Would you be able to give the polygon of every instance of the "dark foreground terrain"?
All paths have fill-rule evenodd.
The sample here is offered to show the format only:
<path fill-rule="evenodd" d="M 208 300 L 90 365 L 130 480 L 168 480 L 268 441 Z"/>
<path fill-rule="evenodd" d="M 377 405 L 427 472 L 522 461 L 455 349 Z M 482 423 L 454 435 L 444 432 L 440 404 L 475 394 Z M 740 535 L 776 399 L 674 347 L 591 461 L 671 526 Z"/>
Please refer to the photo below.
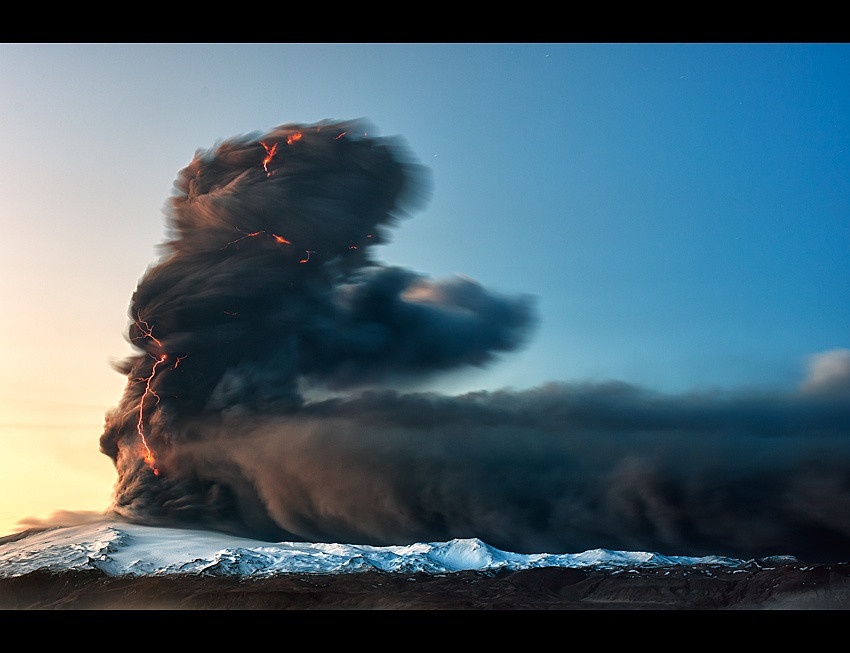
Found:
<path fill-rule="evenodd" d="M 850 563 L 805 565 L 796 563 L 768 566 L 752 563 L 744 568 L 680 567 L 611 571 L 554 567 L 490 574 L 467 572 L 437 575 L 372 572 L 327 575 L 289 574 L 263 579 L 203 576 L 109 577 L 95 571 L 54 573 L 37 572 L 14 578 L 0 579 L 0 610 L 119 610 L 124 609 L 213 610 L 351 610 L 787 610 L 850 610 Z"/>

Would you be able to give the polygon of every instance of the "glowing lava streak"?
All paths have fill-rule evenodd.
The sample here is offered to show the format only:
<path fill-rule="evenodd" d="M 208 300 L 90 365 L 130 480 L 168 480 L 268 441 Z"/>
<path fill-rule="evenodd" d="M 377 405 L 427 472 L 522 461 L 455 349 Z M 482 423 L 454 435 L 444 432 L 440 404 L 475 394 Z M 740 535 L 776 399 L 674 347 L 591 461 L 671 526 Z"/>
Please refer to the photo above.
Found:
<path fill-rule="evenodd" d="M 145 401 L 148 395 L 152 395 L 156 398 L 156 402 L 159 403 L 160 398 L 151 387 L 151 384 L 156 372 L 158 366 L 166 361 L 168 355 L 162 354 L 155 362 L 151 369 L 150 375 L 146 378 L 141 380 L 145 381 L 145 390 L 140 399 L 137 426 L 137 430 L 145 450 L 144 460 L 150 467 L 155 475 L 159 475 L 159 470 L 155 464 L 155 459 L 153 453 L 148 444 L 144 434 L 144 411 Z"/>

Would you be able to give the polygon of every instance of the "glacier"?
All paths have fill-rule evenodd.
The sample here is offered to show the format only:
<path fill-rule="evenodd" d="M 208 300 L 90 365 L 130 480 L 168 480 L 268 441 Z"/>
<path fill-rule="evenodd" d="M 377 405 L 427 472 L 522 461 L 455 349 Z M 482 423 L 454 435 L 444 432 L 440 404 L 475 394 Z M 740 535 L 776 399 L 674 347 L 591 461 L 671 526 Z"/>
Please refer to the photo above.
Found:
<path fill-rule="evenodd" d="M 334 574 L 378 570 L 384 572 L 442 574 L 471 570 L 489 573 L 544 567 L 563 567 L 623 570 L 641 567 L 704 566 L 740 567 L 752 562 L 720 556 L 693 557 L 663 555 L 656 553 L 595 549 L 572 554 L 520 554 L 497 549 L 476 538 L 386 546 L 305 542 L 266 542 L 210 531 L 142 525 L 115 520 L 27 531 L 0 540 L 0 578 L 9 578 L 37 571 L 51 572 L 97 570 L 109 576 L 155 576 L 187 574 L 260 578 L 284 574 Z M 786 562 L 795 558 L 782 557 Z"/>

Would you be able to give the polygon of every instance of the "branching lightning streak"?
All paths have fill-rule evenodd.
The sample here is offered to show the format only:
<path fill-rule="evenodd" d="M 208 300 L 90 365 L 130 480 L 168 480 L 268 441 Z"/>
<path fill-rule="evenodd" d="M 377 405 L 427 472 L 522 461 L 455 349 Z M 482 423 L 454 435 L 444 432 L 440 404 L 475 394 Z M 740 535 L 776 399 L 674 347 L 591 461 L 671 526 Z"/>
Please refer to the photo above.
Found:
<path fill-rule="evenodd" d="M 163 363 L 167 360 L 167 354 L 163 354 L 154 362 L 149 376 L 138 380 L 145 382 L 145 389 L 139 401 L 139 406 L 137 426 L 137 430 L 145 450 L 144 460 L 151 468 L 155 475 L 159 475 L 159 471 L 155 464 L 155 459 L 153 453 L 148 444 L 144 432 L 144 411 L 145 401 L 148 395 L 155 397 L 157 405 L 160 399 L 159 395 L 152 389 L 151 384 L 159 365 Z M 178 359 L 176 365 L 182 359 Z"/>
<path fill-rule="evenodd" d="M 269 146 L 266 142 L 262 141 L 260 143 L 266 151 L 266 155 L 263 160 L 262 164 L 268 178 L 275 173 L 269 169 L 269 165 L 276 154 L 279 143 L 275 143 Z M 287 137 L 286 143 L 289 145 L 300 140 L 303 136 L 302 132 L 295 132 Z"/>
<path fill-rule="evenodd" d="M 132 339 L 137 339 L 146 337 L 152 339 L 161 349 L 162 343 L 158 339 L 153 336 L 152 332 L 152 328 L 146 321 L 142 319 L 140 313 L 139 313 L 135 322 L 136 325 L 142 333 L 142 335 L 133 337 Z"/>
<path fill-rule="evenodd" d="M 139 405 L 137 425 L 137 431 L 145 451 L 144 460 L 156 475 L 160 473 L 156 465 L 154 455 L 148 443 L 144 433 L 144 412 L 146 399 L 150 395 L 156 398 L 156 404 L 160 402 L 160 397 L 151 386 L 154 377 L 159 366 L 168 359 L 167 353 L 161 353 L 158 358 L 152 354 L 147 354 L 155 361 L 147 377 L 138 378 L 137 382 L 145 382 L 145 388 L 139 401 Z M 164 349 L 162 342 L 152 334 L 153 327 L 141 317 L 140 311 L 134 324 L 143 334 L 133 339 L 144 338 L 150 338 L 160 350 Z M 174 365 L 175 369 L 186 356 L 176 358 Z"/>
<path fill-rule="evenodd" d="M 268 177 L 273 173 L 267 168 L 269 164 L 275 155 L 277 150 L 278 142 L 271 146 L 268 146 L 265 142 L 261 142 L 261 144 L 265 149 L 267 154 L 263 160 L 263 167 Z"/>

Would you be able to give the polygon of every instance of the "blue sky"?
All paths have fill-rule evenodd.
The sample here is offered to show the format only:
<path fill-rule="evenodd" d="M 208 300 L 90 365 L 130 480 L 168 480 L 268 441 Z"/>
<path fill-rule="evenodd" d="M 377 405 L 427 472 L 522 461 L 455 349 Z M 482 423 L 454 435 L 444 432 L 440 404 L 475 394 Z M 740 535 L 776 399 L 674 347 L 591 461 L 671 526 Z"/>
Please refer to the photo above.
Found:
<path fill-rule="evenodd" d="M 477 44 L 254 44 L 0 44 L 0 218 L 5 236 L 0 302 L 5 308 L 0 329 L 0 436 L 8 454 L 0 465 L 0 531 L 12 531 L 16 519 L 57 509 L 98 509 L 108 501 L 115 470 L 97 446 L 105 412 L 118 403 L 126 380 L 109 365 L 133 352 L 125 339 L 129 298 L 166 236 L 163 209 L 176 175 L 194 155 L 224 139 L 294 122 L 366 118 L 382 136 L 399 135 L 434 177 L 430 204 L 400 223 L 377 257 L 435 278 L 462 273 L 494 291 L 535 295 L 538 324 L 525 346 L 489 367 L 456 374 L 434 386 L 448 393 L 508 387 L 532 388 L 548 381 L 620 380 L 675 394 L 715 388 L 795 389 L 805 378 L 811 355 L 850 348 L 850 44 L 497 43 Z"/>

